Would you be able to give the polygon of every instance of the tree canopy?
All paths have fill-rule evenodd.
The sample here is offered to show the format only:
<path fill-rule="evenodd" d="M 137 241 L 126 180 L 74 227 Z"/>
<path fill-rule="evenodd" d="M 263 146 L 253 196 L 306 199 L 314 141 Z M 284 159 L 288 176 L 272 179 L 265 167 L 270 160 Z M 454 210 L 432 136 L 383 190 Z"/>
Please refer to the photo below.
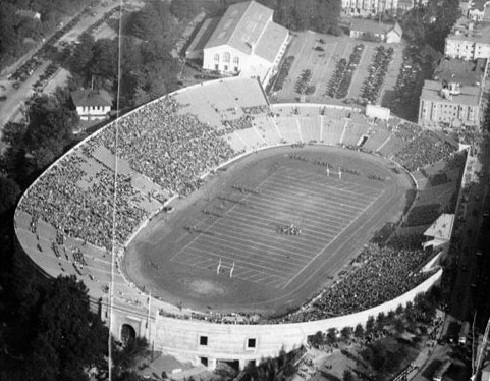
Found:
<path fill-rule="evenodd" d="M 12 358 L 6 359 L 7 355 L 3 355 L 4 368 L 0 379 L 13 380 L 88 380 L 87 369 L 96 368 L 103 371 L 107 367 L 105 359 L 108 335 L 108 331 L 98 316 L 90 311 L 90 302 L 87 289 L 84 283 L 72 277 L 59 277 L 43 286 L 33 284 L 29 282 L 23 289 L 18 291 L 17 295 L 20 305 L 16 312 L 16 320 L 12 321 L 5 336 L 5 348 Z M 34 290 L 30 297 L 23 299 L 22 296 Z"/>

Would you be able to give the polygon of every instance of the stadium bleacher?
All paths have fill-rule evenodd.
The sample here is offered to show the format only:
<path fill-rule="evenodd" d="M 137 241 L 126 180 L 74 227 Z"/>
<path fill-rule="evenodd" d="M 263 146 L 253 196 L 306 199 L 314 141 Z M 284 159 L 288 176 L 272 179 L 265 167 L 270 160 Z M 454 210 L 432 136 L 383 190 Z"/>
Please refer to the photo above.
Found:
<path fill-rule="evenodd" d="M 114 249 L 111 235 L 116 153 L 118 157 L 116 229 L 115 245 L 117 253 L 148 219 L 163 208 L 164 202 L 176 195 L 185 196 L 199 187 L 203 175 L 237 155 L 264 147 L 285 144 L 316 142 L 334 146 L 344 144 L 355 148 L 363 135 L 368 135 L 365 150 L 393 158 L 411 171 L 447 158 L 455 151 L 455 147 L 442 139 L 439 135 L 413 124 L 393 118 L 387 122 L 374 123 L 360 113 L 349 108 L 328 107 L 324 105 L 278 105 L 270 106 L 257 79 L 239 77 L 212 81 L 176 92 L 173 96 L 161 98 L 127 114 L 103 128 L 70 151 L 53 165 L 26 191 L 17 208 L 15 222 L 19 240 L 27 253 L 43 266 L 49 267 L 51 274 L 76 274 L 103 293 L 102 286 L 107 280 L 110 264 L 108 252 Z M 138 293 L 135 285 L 126 287 L 131 303 L 137 303 Z M 116 281 L 122 285 L 128 283 L 120 276 Z M 128 296 L 121 296 L 121 302 L 128 302 Z M 116 126 L 119 138 L 116 145 Z"/>

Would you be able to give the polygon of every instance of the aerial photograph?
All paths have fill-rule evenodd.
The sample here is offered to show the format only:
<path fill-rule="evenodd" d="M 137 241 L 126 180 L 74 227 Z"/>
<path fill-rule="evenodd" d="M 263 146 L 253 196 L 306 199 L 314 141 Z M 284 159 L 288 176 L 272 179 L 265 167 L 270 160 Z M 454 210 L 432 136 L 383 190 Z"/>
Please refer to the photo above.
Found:
<path fill-rule="evenodd" d="M 0 381 L 490 381 L 490 0 L 0 0 Z"/>

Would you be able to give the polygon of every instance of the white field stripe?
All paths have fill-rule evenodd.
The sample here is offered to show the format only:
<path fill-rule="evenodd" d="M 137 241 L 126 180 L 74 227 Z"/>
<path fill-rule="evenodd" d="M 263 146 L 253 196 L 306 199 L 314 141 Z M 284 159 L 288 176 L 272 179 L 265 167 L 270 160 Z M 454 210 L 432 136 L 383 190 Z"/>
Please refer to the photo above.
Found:
<path fill-rule="evenodd" d="M 355 211 L 364 207 L 365 203 L 359 202 L 359 197 L 363 196 L 369 199 L 378 197 L 367 197 L 363 194 L 358 194 L 356 198 L 349 195 L 348 197 L 344 197 L 338 189 L 337 192 L 327 186 L 325 190 L 327 191 L 320 196 L 316 196 L 312 194 L 308 194 L 308 199 L 316 201 L 325 205 L 336 203 L 340 204 L 345 203 L 347 208 L 355 212 Z M 261 194 L 263 198 L 268 199 L 272 198 L 282 200 L 289 203 L 293 203 L 299 201 L 298 199 L 303 200 L 301 196 L 284 194 L 284 190 L 287 188 L 297 194 L 300 193 L 307 193 L 303 188 L 297 188 L 290 186 L 286 183 L 282 184 L 270 184 L 270 188 L 261 188 L 264 190 Z M 268 194 L 267 189 L 272 192 Z M 356 206 L 352 204 L 359 204 Z"/>
<path fill-rule="evenodd" d="M 247 260 L 249 259 L 238 256 L 228 257 L 218 254 L 214 252 L 207 252 L 195 250 L 193 253 L 199 253 L 215 259 L 218 265 L 219 259 L 225 260 L 228 262 L 227 266 L 234 262 L 236 265 L 240 265 L 251 269 L 259 272 L 274 273 L 278 276 L 289 276 L 295 273 L 296 269 L 286 262 L 285 261 L 281 263 L 273 262 L 275 267 L 271 267 L 271 261 L 255 261 L 251 263 Z M 267 266 L 260 265 L 261 262 L 264 262 Z"/>
<path fill-rule="evenodd" d="M 291 220 L 300 219 L 304 219 L 303 217 L 289 216 L 287 222 L 286 220 L 282 220 L 277 217 L 274 220 L 260 216 L 256 214 L 243 212 L 238 215 L 234 214 L 232 218 L 237 220 L 236 225 L 244 225 L 249 228 L 257 223 L 268 222 L 262 230 L 275 231 L 278 225 L 290 225 Z M 328 222 L 324 222 L 326 218 L 323 214 L 322 219 L 314 220 L 315 224 L 311 224 L 312 219 L 308 219 L 308 224 L 303 228 L 309 232 L 314 232 L 320 235 L 330 235 L 334 231 L 338 230 L 339 223 L 332 222 L 330 216 Z M 340 223 L 347 224 L 349 220 L 344 220 Z M 228 221 L 224 224 L 230 224 L 235 223 L 232 221 Z M 248 216 L 252 218 L 244 218 Z M 325 223 L 329 223 L 326 226 Z"/>
<path fill-rule="evenodd" d="M 199 248 L 203 247 L 206 248 L 220 250 L 220 249 L 229 251 L 230 249 L 234 252 L 246 253 L 247 257 L 251 257 L 250 253 L 255 252 L 259 253 L 266 252 L 274 257 L 283 257 L 288 254 L 294 256 L 299 262 L 304 263 L 308 261 L 314 253 L 313 248 L 309 250 L 310 255 L 304 255 L 298 254 L 298 251 L 303 252 L 307 252 L 307 250 L 301 250 L 301 248 L 297 248 L 293 251 L 288 251 L 270 244 L 270 242 L 258 242 L 254 240 L 248 240 L 240 237 L 229 237 L 231 238 L 235 238 L 235 241 L 230 241 L 230 239 L 220 239 L 220 237 L 213 237 L 215 240 L 208 241 L 202 236 Z M 211 247 L 205 244 L 209 243 Z"/>
<path fill-rule="evenodd" d="M 338 234 L 334 239 L 323 247 L 312 259 L 308 265 L 304 267 L 301 271 L 297 273 L 288 281 L 284 287 L 285 287 L 301 274 L 302 274 L 305 269 L 322 254 L 339 235 L 355 222 L 358 220 L 356 219 L 350 223 L 343 229 Z M 364 210 L 365 213 L 376 201 L 377 200 L 373 200 L 369 205 L 368 204 Z"/>
<path fill-rule="evenodd" d="M 282 167 L 280 170 L 275 172 L 278 174 L 284 173 L 288 176 L 292 177 L 293 179 L 300 178 L 308 178 L 313 184 L 317 184 L 321 185 L 327 183 L 327 182 L 333 184 L 340 186 L 346 186 L 353 185 L 361 187 L 368 190 L 378 190 L 384 187 L 376 187 L 371 185 L 363 184 L 358 184 L 354 182 L 347 182 L 342 180 L 338 180 L 337 176 L 326 176 L 326 174 L 320 174 L 307 171 L 303 170 L 303 171 L 296 170 L 292 168 L 286 168 Z M 339 168 L 333 168 L 332 171 L 336 172 Z M 356 175 L 350 175 L 352 176 L 359 177 Z M 348 173 L 344 173 L 348 175 Z"/>

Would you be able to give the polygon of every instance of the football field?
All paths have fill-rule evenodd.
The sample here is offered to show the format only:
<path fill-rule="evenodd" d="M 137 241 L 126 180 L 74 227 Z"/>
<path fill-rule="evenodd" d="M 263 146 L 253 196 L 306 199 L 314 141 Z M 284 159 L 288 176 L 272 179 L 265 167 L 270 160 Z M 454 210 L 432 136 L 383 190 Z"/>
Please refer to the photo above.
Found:
<path fill-rule="evenodd" d="M 346 269 L 375 232 L 387 222 L 399 218 L 405 203 L 405 191 L 412 186 L 405 174 L 391 171 L 384 160 L 370 155 L 333 147 L 309 146 L 303 148 L 285 147 L 263 151 L 248 156 L 211 175 L 200 189 L 191 196 L 174 202 L 174 213 L 158 215 L 132 242 L 125 257 L 124 268 L 129 278 L 162 299 L 199 309 L 227 310 L 282 311 L 297 307 L 319 290 L 334 281 L 342 270 Z"/>
<path fill-rule="evenodd" d="M 325 254 L 325 261 L 329 256 L 329 246 L 346 228 L 369 208 L 384 192 L 380 186 L 358 184 L 340 179 L 336 171 L 330 171 L 329 175 L 302 171 L 294 168 L 280 167 L 266 178 L 258 187 L 245 191 L 234 188 L 228 199 L 215 200 L 208 208 L 217 219 L 174 256 L 173 260 L 182 264 L 204 268 L 218 268 L 220 262 L 221 273 L 228 274 L 231 270 L 233 277 L 247 281 L 266 284 L 276 287 L 284 288 L 304 271 L 318 256 Z M 296 234 L 287 232 L 296 229 Z"/>

